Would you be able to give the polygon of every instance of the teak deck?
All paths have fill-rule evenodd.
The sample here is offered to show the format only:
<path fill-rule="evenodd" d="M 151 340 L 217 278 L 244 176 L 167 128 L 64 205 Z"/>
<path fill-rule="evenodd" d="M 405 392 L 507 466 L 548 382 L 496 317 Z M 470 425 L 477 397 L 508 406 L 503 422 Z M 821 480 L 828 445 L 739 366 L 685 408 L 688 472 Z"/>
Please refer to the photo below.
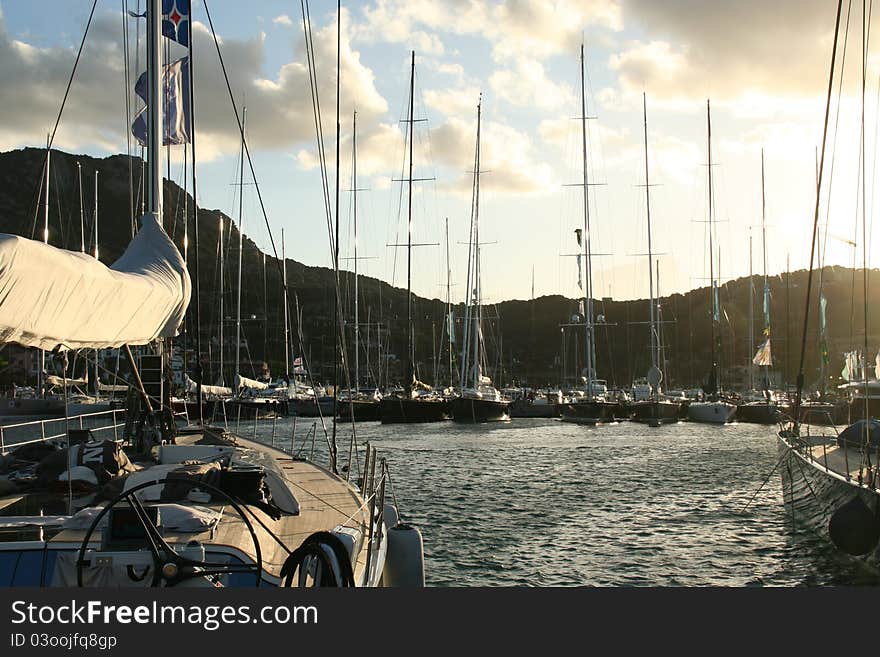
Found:
<path fill-rule="evenodd" d="M 318 531 L 330 531 L 339 525 L 356 528 L 362 533 L 361 547 L 354 570 L 355 580 L 359 581 L 366 567 L 369 523 L 369 508 L 351 484 L 314 463 L 295 459 L 281 450 L 232 434 L 220 435 L 207 431 L 203 433 L 186 434 L 178 439 L 178 444 L 191 444 L 199 442 L 228 443 L 233 438 L 235 445 L 265 453 L 276 462 L 288 487 L 299 503 L 300 511 L 296 516 L 285 515 L 275 521 L 261 510 L 252 506 L 247 507 L 286 545 L 287 551 L 252 517 L 248 518 L 260 544 L 264 571 L 275 577 L 280 577 L 281 568 L 291 551 L 295 550 L 311 534 Z M 205 545 L 231 546 L 256 559 L 254 543 L 246 525 L 232 507 L 219 504 L 204 505 L 222 512 L 222 516 L 214 531 L 195 534 L 178 532 L 170 533 L 164 538 L 170 543 L 184 543 L 194 538 Z M 53 537 L 52 542 L 81 543 L 85 535 L 85 530 L 64 530 Z M 97 548 L 100 544 L 101 532 L 96 530 L 90 542 Z"/>

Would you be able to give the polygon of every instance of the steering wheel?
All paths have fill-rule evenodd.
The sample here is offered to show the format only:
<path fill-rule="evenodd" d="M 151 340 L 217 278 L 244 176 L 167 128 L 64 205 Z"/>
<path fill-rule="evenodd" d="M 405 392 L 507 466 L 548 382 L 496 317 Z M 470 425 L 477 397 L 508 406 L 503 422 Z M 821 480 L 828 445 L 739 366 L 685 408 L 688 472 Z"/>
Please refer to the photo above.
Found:
<path fill-rule="evenodd" d="M 124 501 L 133 511 L 144 529 L 147 545 L 152 555 L 153 565 L 145 570 L 138 581 L 147 576 L 147 570 L 152 570 L 151 586 L 174 586 L 185 580 L 201 577 L 237 573 L 253 574 L 255 578 L 254 586 L 260 586 L 262 571 L 262 558 L 259 540 L 243 508 L 228 494 L 215 486 L 188 478 L 171 476 L 155 481 L 147 481 L 123 492 L 106 505 L 91 523 L 80 546 L 76 563 L 78 587 L 83 587 L 83 570 L 86 563 L 85 554 L 92 536 L 103 518 L 110 510 Z M 242 564 L 223 563 L 193 560 L 181 555 L 164 540 L 159 529 L 150 518 L 136 493 L 151 486 L 163 485 L 172 482 L 206 490 L 214 496 L 224 498 L 244 522 L 254 546 L 255 562 Z M 129 567 L 130 577 L 133 570 Z"/>

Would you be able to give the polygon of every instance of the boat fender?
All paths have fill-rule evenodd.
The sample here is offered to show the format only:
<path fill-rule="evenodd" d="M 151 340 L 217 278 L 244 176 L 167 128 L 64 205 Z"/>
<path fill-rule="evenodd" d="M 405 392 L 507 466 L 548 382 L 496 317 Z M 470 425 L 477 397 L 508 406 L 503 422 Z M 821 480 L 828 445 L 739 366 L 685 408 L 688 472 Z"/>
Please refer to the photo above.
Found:
<path fill-rule="evenodd" d="M 400 521 L 398 510 L 394 504 L 386 503 L 384 506 L 384 511 L 383 516 L 385 527 L 395 527 Z"/>
<path fill-rule="evenodd" d="M 880 540 L 880 519 L 876 513 L 871 511 L 860 496 L 856 496 L 848 502 L 837 509 L 830 519 L 828 528 L 830 537 L 835 546 L 847 554 L 855 556 L 867 554 L 875 548 Z"/>
<path fill-rule="evenodd" d="M 387 531 L 387 553 L 382 578 L 382 585 L 386 587 L 425 587 L 423 542 L 420 531 L 414 527 L 400 522 Z"/>

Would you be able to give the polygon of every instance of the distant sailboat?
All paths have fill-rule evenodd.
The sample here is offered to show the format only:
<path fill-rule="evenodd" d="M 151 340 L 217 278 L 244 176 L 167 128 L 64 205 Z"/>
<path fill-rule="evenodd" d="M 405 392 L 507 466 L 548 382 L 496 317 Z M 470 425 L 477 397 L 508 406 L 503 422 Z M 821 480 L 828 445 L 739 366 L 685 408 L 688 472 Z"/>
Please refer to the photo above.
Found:
<path fill-rule="evenodd" d="M 773 363 L 772 358 L 770 336 L 770 295 L 767 271 L 765 182 L 764 169 L 764 154 L 762 148 L 761 154 L 762 218 L 763 290 L 763 333 L 764 339 L 750 363 L 750 372 L 754 370 L 752 366 L 758 367 L 761 373 L 761 392 L 750 390 L 750 395 L 738 407 L 736 413 L 737 420 L 751 423 L 772 424 L 779 420 L 780 414 L 776 399 L 770 387 L 770 379 L 769 370 Z M 754 290 L 753 280 L 750 271 L 750 293 Z M 750 311 L 753 307 L 753 300 L 750 296 Z M 749 344 L 754 346 L 754 339 Z"/>
<path fill-rule="evenodd" d="M 578 231 L 578 245 L 584 247 L 583 255 L 586 269 L 583 305 L 583 323 L 585 334 L 585 356 L 584 397 L 561 405 L 561 415 L 563 420 L 573 422 L 591 424 L 614 421 L 617 402 L 606 400 L 604 389 L 608 388 L 596 380 L 596 370 L 595 325 L 593 307 L 592 258 L 589 198 L 588 165 L 587 157 L 585 69 L 584 48 L 582 43 L 580 51 L 581 107 L 582 167 L 583 179 L 582 185 L 583 197 L 583 238 Z M 578 261 L 582 258 L 579 252 Z"/>
<path fill-rule="evenodd" d="M 650 331 L 650 349 L 652 364 L 647 375 L 640 384 L 646 391 L 645 398 L 633 402 L 630 408 L 633 420 L 655 426 L 662 424 L 679 422 L 682 403 L 680 401 L 667 398 L 663 395 L 661 385 L 663 378 L 660 355 L 661 348 L 654 294 L 652 241 L 650 203 L 650 185 L 648 160 L 646 98 L 643 93 L 645 173 L 646 207 L 649 285 Z"/>
<path fill-rule="evenodd" d="M 465 314 L 461 372 L 459 396 L 452 399 L 450 403 L 453 419 L 458 422 L 481 422 L 509 420 L 509 403 L 492 384 L 491 379 L 484 374 L 485 354 L 482 321 L 482 296 L 480 258 L 479 210 L 480 150 L 481 122 L 481 100 L 477 107 L 477 134 L 476 138 L 472 209 L 469 246 L 470 256 L 468 266 L 467 286 L 468 294 Z"/>
<path fill-rule="evenodd" d="M 721 314 L 718 285 L 715 279 L 714 262 L 714 202 L 712 178 L 711 119 L 709 101 L 707 101 L 708 187 L 708 228 L 710 275 L 710 290 L 712 307 L 711 358 L 711 366 L 705 389 L 708 398 L 704 401 L 693 401 L 688 407 L 687 416 L 690 421 L 713 424 L 724 424 L 732 419 L 737 409 L 736 405 L 720 397 L 719 345 L 720 341 L 720 320 Z"/>
<path fill-rule="evenodd" d="M 414 423 L 442 421 L 448 419 L 448 414 L 446 400 L 435 393 L 430 387 L 416 379 L 414 369 L 414 332 L 412 310 L 411 272 L 412 266 L 412 198 L 413 168 L 414 116 L 414 92 L 415 54 L 413 50 L 411 58 L 411 79 L 409 99 L 408 138 L 409 155 L 407 241 L 407 352 L 405 362 L 405 380 L 402 393 L 385 395 L 379 403 L 379 413 L 382 423 Z"/>

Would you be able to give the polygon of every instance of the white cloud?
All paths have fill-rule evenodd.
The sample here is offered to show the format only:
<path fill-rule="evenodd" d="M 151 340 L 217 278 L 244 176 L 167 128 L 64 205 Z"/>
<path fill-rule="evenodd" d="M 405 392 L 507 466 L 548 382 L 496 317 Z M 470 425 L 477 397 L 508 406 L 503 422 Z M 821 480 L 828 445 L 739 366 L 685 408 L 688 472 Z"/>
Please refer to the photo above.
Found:
<path fill-rule="evenodd" d="M 564 106 L 573 107 L 576 102 L 572 88 L 565 83 L 557 84 L 548 78 L 542 65 L 538 60 L 516 57 L 514 69 L 505 69 L 494 72 L 489 79 L 490 86 L 497 97 L 515 106 L 532 107 L 548 110 L 553 110 Z"/>
<path fill-rule="evenodd" d="M 314 143 L 314 123 L 305 55 L 301 37 L 296 43 L 294 56 L 270 77 L 261 72 L 266 58 L 266 34 L 243 40 L 218 37 L 235 100 L 240 104 L 243 97 L 248 107 L 248 137 L 252 148 L 276 150 Z M 96 17 L 71 89 L 55 145 L 70 149 L 92 146 L 115 152 L 125 149 L 124 76 L 118 13 L 106 12 Z M 52 127 L 72 65 L 74 52 L 65 47 L 38 47 L 11 39 L 0 14 L 0 104 L 4 109 L 3 125 L 0 129 L 0 147 L 9 148 L 44 142 L 46 131 Z M 196 50 L 195 105 L 200 159 L 207 160 L 238 151 L 239 133 L 210 32 L 202 23 L 193 23 Z M 351 49 L 347 28 L 343 29 L 342 57 L 342 113 L 349 116 L 356 105 L 365 126 L 376 122 L 387 110 L 387 103 L 375 88 L 373 72 L 361 63 L 359 54 Z M 325 127 L 335 120 L 336 25 L 332 18 L 329 24 L 314 33 L 315 58 Z M 347 27 L 347 15 L 343 15 L 343 28 Z M 133 112 L 140 108 L 140 100 L 132 108 Z"/>
<path fill-rule="evenodd" d="M 282 14 L 272 19 L 274 24 L 281 25 L 289 27 L 293 25 L 292 19 L 286 14 Z"/>
<path fill-rule="evenodd" d="M 362 10 L 365 19 L 356 29 L 357 37 L 366 41 L 381 41 L 412 44 L 421 32 L 420 28 L 457 35 L 477 36 L 488 40 L 492 45 L 492 55 L 497 62 L 526 52 L 538 59 L 573 50 L 580 41 L 584 27 L 596 25 L 615 30 L 622 29 L 619 3 L 615 0 L 505 0 L 493 3 L 482 2 L 478 0 L 378 0 Z"/>

